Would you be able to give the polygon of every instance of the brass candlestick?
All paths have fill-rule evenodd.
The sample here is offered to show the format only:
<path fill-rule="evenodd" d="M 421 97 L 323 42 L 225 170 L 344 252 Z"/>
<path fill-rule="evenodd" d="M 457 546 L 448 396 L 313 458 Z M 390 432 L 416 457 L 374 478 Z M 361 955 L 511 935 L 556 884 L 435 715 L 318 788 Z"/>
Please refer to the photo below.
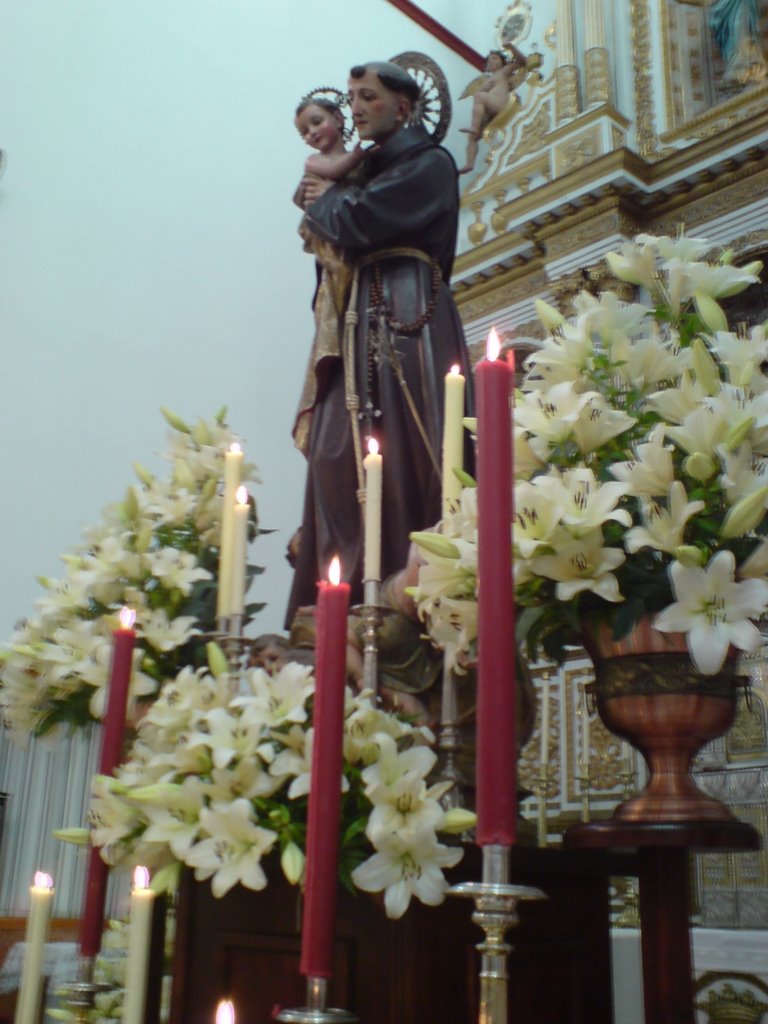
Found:
<path fill-rule="evenodd" d="M 580 766 L 580 773 L 576 778 L 580 785 L 581 799 L 581 822 L 588 823 L 591 819 L 590 796 L 591 781 L 589 764 L 582 762 Z"/>
<path fill-rule="evenodd" d="M 90 1013 L 94 1010 L 96 997 L 99 993 L 109 991 L 112 987 L 109 983 L 94 981 L 95 967 L 95 957 L 80 956 L 77 980 L 68 984 L 61 989 L 63 999 L 73 1014 L 77 1024 L 87 1024 Z"/>
<path fill-rule="evenodd" d="M 482 956 L 480 974 L 480 1000 L 478 1024 L 507 1024 L 508 980 L 507 959 L 512 947 L 504 941 L 507 930 L 518 923 L 517 906 L 520 901 L 547 898 L 538 888 L 509 885 L 510 847 L 497 845 L 483 846 L 483 881 L 458 884 L 448 891 L 453 895 L 472 898 L 476 908 L 471 919 L 485 931 L 485 941 L 476 945 Z"/>
<path fill-rule="evenodd" d="M 318 977 L 307 976 L 307 1006 L 295 1009 L 282 1010 L 275 1019 L 286 1024 L 353 1024 L 359 1019 L 344 1009 L 327 1008 L 327 979 Z"/>
<path fill-rule="evenodd" d="M 447 665 L 444 658 L 441 703 L 441 719 L 437 745 L 441 765 L 439 777 L 441 781 L 453 783 L 451 787 L 441 800 L 442 805 L 447 809 L 464 807 L 464 778 L 458 766 L 458 756 L 462 746 L 461 733 L 459 725 L 458 697 L 456 683 L 453 672 Z"/>

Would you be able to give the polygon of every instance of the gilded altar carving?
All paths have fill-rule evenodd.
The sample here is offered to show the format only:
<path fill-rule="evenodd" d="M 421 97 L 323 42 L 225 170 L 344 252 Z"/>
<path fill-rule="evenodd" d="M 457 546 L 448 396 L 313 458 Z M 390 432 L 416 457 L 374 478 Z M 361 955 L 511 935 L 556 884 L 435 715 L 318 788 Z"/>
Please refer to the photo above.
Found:
<path fill-rule="evenodd" d="M 590 105 L 609 102 L 611 97 L 610 80 L 610 66 L 608 50 L 602 46 L 589 48 L 585 54 L 585 81 L 584 92 L 586 105 Z"/>
<path fill-rule="evenodd" d="M 588 163 L 600 154 L 601 146 L 600 129 L 596 126 L 589 130 L 581 133 L 555 146 L 554 157 L 555 176 L 560 177 L 568 172 Z"/>
<path fill-rule="evenodd" d="M 542 149 L 545 143 L 545 138 L 551 127 L 551 107 L 550 102 L 546 101 L 540 107 L 532 119 L 521 127 L 519 143 L 505 161 L 506 166 L 510 166 L 524 156 L 537 153 Z"/>
<path fill-rule="evenodd" d="M 558 123 L 565 119 L 577 116 L 579 112 L 579 87 L 578 68 L 573 65 L 561 65 L 556 68 L 556 88 L 555 92 L 556 114 Z"/>

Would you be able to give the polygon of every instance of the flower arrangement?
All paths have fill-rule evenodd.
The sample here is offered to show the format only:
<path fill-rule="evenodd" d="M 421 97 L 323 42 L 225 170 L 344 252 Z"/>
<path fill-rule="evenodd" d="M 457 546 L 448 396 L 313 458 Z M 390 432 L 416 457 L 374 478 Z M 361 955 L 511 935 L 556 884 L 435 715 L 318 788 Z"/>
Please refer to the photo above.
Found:
<path fill-rule="evenodd" d="M 112 648 L 112 636 L 120 607 L 127 604 L 136 611 L 137 642 L 131 692 L 137 698 L 154 696 L 163 680 L 175 677 L 181 666 L 199 664 L 196 636 L 213 625 L 222 498 L 220 492 L 225 453 L 237 439 L 225 423 L 225 409 L 211 420 L 201 419 L 191 426 L 169 411 L 161 410 L 171 430 L 166 458 L 173 468 L 167 479 L 156 477 L 139 464 L 134 464 L 139 483 L 128 487 L 124 500 L 105 509 L 102 522 L 86 531 L 83 545 L 63 558 L 67 571 L 62 579 L 40 578 L 45 594 L 38 600 L 36 615 L 22 623 L 0 654 L 0 714 L 17 737 L 49 734 L 58 727 L 79 728 L 102 716 Z M 256 479 L 253 466 L 244 467 L 244 479 Z"/>
<path fill-rule="evenodd" d="M 637 287 L 646 300 L 624 304 L 613 292 L 579 295 L 572 322 L 542 301 L 536 307 L 550 335 L 526 363 L 527 375 L 517 395 L 514 422 L 515 475 L 514 566 L 519 640 L 525 641 L 530 657 L 540 653 L 561 662 L 569 646 L 580 646 L 584 623 L 608 623 L 616 640 L 647 614 L 658 631 L 684 633 L 692 660 L 702 674 L 718 672 L 730 645 L 750 652 L 762 642 L 755 621 L 768 609 L 768 375 L 768 343 L 764 325 L 731 332 L 718 299 L 734 295 L 758 280 L 761 264 L 732 267 L 728 251 L 716 263 L 704 259 L 710 247 L 704 239 L 640 236 L 606 259 L 614 276 Z M 438 643 L 452 633 L 457 649 L 473 641 L 472 608 L 476 599 L 476 523 L 467 504 L 465 515 L 447 519 L 440 537 L 416 535 L 426 561 L 413 596 Z"/>
<path fill-rule="evenodd" d="M 94 843 L 109 863 L 144 864 L 156 869 L 152 887 L 174 889 L 182 864 L 194 868 L 197 880 L 211 879 L 213 894 L 219 898 L 237 883 L 258 891 L 267 885 L 266 864 L 278 855 L 285 876 L 295 885 L 302 880 L 313 737 L 312 712 L 314 685 L 310 667 L 288 662 L 272 674 L 261 668 L 247 669 L 240 680 L 230 673 L 220 648 L 209 644 L 210 668 L 183 668 L 175 679 L 167 682 L 141 722 L 132 751 L 113 777 L 96 776 L 88 830 L 68 830 L 59 837 Z M 444 811 L 439 801 L 451 783 L 428 786 L 426 779 L 436 762 L 429 732 L 375 707 L 369 695 L 347 692 L 344 729 L 344 784 L 340 841 L 340 878 L 350 887 L 384 894 L 387 915 L 401 917 L 414 895 L 429 906 L 442 902 L 447 885 L 441 868 L 455 865 L 463 855 L 460 847 L 441 845 L 436 832 L 462 832 L 475 818 L 465 811 Z"/>

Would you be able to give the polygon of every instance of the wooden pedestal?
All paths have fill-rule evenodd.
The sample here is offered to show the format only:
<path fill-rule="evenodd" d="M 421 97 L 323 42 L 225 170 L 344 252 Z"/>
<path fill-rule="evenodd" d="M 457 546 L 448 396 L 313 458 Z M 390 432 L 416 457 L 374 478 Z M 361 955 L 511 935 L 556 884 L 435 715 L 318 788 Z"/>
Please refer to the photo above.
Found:
<path fill-rule="evenodd" d="M 363 1024 L 473 1024 L 477 1021 L 479 955 L 475 948 L 483 933 L 471 922 L 472 904 L 450 896 L 442 906 L 430 909 L 414 901 L 402 921 L 388 921 L 380 901 L 367 895 L 342 892 L 339 896 L 334 978 L 330 985 L 329 1004 L 354 1012 Z M 512 882 L 540 887 L 549 897 L 546 901 L 520 905 L 520 924 L 507 935 L 514 948 L 510 958 L 510 1021 L 532 1024 L 612 1024 L 608 874 L 632 874 L 631 858 L 598 851 L 570 852 L 524 848 L 513 849 Z M 170 1024 L 213 1024 L 218 1000 L 233 998 L 238 1024 L 267 1024 L 275 1007 L 290 1008 L 306 1005 L 305 983 L 298 973 L 300 945 L 300 902 L 296 889 L 281 881 L 273 870 L 269 887 L 260 894 L 239 888 L 220 901 L 212 897 L 208 883 L 196 883 L 187 875 L 180 895 Z M 476 847 L 469 847 L 463 863 L 451 873 L 453 882 L 480 878 L 480 860 Z"/>
<path fill-rule="evenodd" d="M 759 835 L 752 826 L 735 820 L 730 823 L 710 822 L 675 824 L 643 824 L 609 820 L 576 826 L 565 832 L 565 845 L 580 853 L 587 849 L 636 849 L 638 856 L 639 889 L 645 1018 L 647 1024 L 695 1024 L 694 998 L 689 919 L 690 897 L 688 863 L 690 850 L 759 850 Z"/>

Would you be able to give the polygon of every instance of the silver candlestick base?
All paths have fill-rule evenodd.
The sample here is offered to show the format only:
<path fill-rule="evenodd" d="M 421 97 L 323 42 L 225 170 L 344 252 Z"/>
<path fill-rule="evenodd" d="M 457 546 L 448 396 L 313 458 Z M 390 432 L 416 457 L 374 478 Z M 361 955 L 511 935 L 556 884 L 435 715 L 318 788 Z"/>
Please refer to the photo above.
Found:
<path fill-rule="evenodd" d="M 112 989 L 113 985 L 103 982 L 94 981 L 95 958 L 82 956 L 79 963 L 77 980 L 69 983 L 61 990 L 63 1000 L 71 1011 L 77 1024 L 86 1024 L 89 1019 L 89 1015 L 95 1007 L 95 999 L 98 994 Z"/>
<path fill-rule="evenodd" d="M 302 1008 L 283 1010 L 275 1017 L 276 1020 L 288 1024 L 347 1024 L 354 1024 L 358 1021 L 357 1017 L 345 1010 L 327 1007 L 327 979 L 311 976 L 307 978 L 307 1006 Z"/>
<path fill-rule="evenodd" d="M 505 940 L 506 930 L 518 924 L 517 905 L 522 900 L 546 899 L 546 895 L 535 887 L 509 885 L 509 847 L 491 845 L 483 847 L 483 881 L 462 883 L 450 889 L 449 894 L 474 899 L 476 908 L 471 919 L 485 931 L 485 940 L 476 947 L 482 955 L 480 974 L 480 1000 L 478 1024 L 507 1024 L 508 983 L 507 958 L 512 948 Z"/>
<path fill-rule="evenodd" d="M 364 603 L 362 611 L 364 628 L 363 633 L 363 689 L 372 691 L 375 695 L 378 689 L 378 629 L 380 621 L 380 595 L 381 585 L 379 580 L 368 579 L 363 582 L 364 594 Z"/>
<path fill-rule="evenodd" d="M 438 779 L 442 782 L 451 782 L 452 786 L 440 801 L 445 809 L 465 807 L 464 790 L 465 780 L 458 766 L 458 757 L 462 747 L 462 738 L 459 723 L 458 696 L 456 682 L 453 672 L 444 661 L 441 700 L 441 722 L 438 734 L 437 747 L 440 763 Z"/>

